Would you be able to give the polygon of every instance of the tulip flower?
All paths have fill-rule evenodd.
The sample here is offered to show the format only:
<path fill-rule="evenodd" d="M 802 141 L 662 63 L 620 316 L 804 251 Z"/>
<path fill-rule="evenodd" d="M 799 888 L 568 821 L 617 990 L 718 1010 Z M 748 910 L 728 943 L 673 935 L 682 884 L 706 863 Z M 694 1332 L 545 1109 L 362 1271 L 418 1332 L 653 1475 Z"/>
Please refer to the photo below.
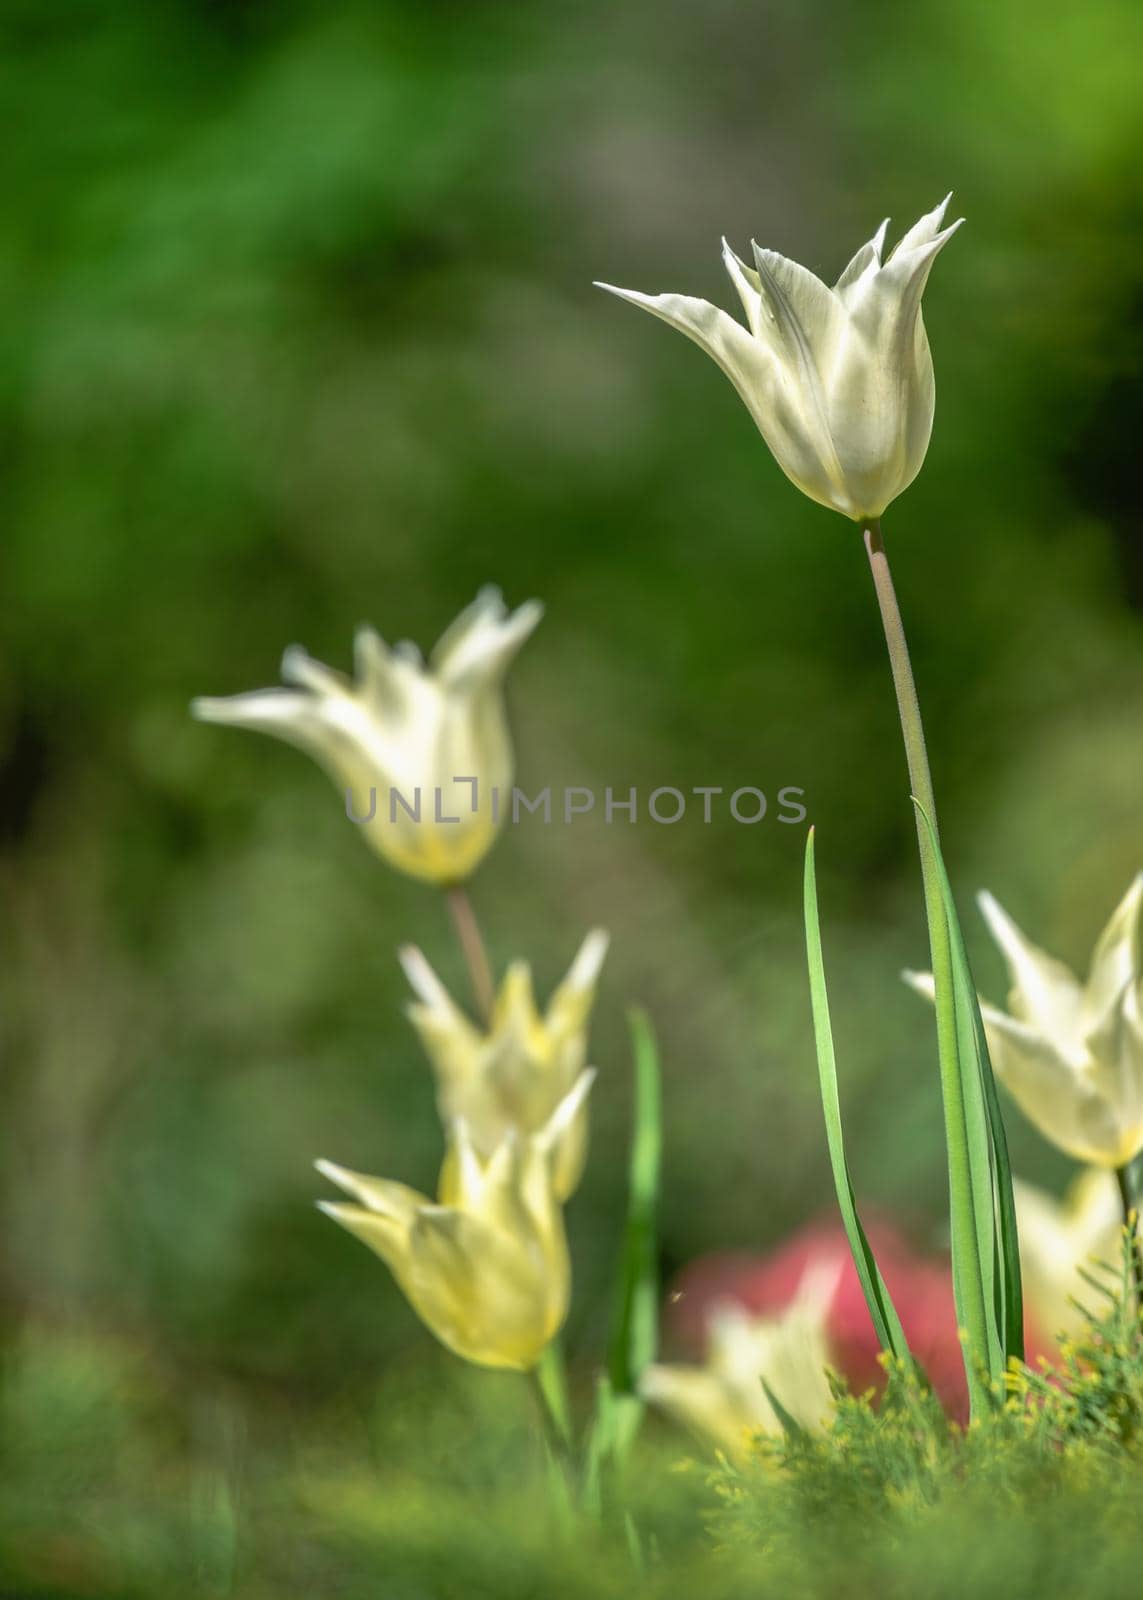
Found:
<path fill-rule="evenodd" d="M 754 1318 L 775 1318 L 791 1307 L 809 1273 L 835 1273 L 833 1292 L 825 1305 L 825 1334 L 829 1365 L 843 1377 L 853 1392 L 884 1388 L 885 1378 L 880 1345 L 841 1222 L 820 1220 L 806 1224 L 768 1252 L 717 1252 L 689 1262 L 674 1278 L 667 1293 L 667 1332 L 689 1353 L 701 1354 L 707 1349 L 712 1318 L 729 1301 Z M 968 1395 L 947 1258 L 918 1251 L 889 1220 L 865 1216 L 866 1235 L 899 1314 L 909 1346 L 945 1409 L 956 1418 L 967 1417 Z"/>
<path fill-rule="evenodd" d="M 392 865 L 413 877 L 448 887 L 461 883 L 475 870 L 493 843 L 503 814 L 494 791 L 506 798 L 513 779 L 513 756 L 503 697 L 503 679 L 510 663 L 541 617 L 542 607 L 532 600 L 509 615 L 498 590 L 487 587 L 441 637 L 426 666 L 415 646 L 407 642 L 390 649 L 372 628 L 362 627 L 355 637 L 356 678 L 351 681 L 292 645 L 282 657 L 282 677 L 291 687 L 195 701 L 191 710 L 199 719 L 266 732 L 314 756 L 346 794 L 346 810 L 372 846 Z"/>
<path fill-rule="evenodd" d="M 1143 954 L 1139 921 L 1143 908 L 1143 876 L 1139 874 L 1098 940 L 1087 984 L 1082 984 L 1066 965 L 1035 947 L 987 892 L 978 902 L 1007 964 L 1011 985 L 1008 1013 L 982 1003 L 982 1013 L 994 1070 L 1030 1121 L 1048 1139 L 1077 1160 L 1117 1170 L 1126 1168 L 1143 1147 Z M 929 975 L 906 973 L 905 978 L 920 992 L 932 997 L 932 981 Z"/>
<path fill-rule="evenodd" d="M 316 1168 L 359 1203 L 319 1203 L 319 1208 L 356 1236 L 385 1261 L 417 1314 L 445 1346 L 468 1361 L 489 1367 L 528 1371 L 534 1368 L 565 1320 L 570 1294 L 570 1268 L 562 1214 L 553 1183 L 553 1153 L 588 1093 L 592 1074 L 584 1072 L 541 1131 L 527 1138 L 509 1133 L 486 1162 L 480 1159 L 462 1120 L 449 1129 L 450 1201 L 434 1201 L 401 1183 L 367 1176 L 320 1160 Z"/>
<path fill-rule="evenodd" d="M 754 1437 L 760 1432 L 779 1434 L 783 1427 L 767 1389 L 796 1423 L 808 1431 L 822 1431 L 834 1407 L 826 1369 L 829 1357 L 825 1326 L 841 1263 L 834 1262 L 823 1270 L 807 1270 L 792 1304 L 776 1317 L 756 1317 L 731 1302 L 714 1309 L 709 1322 L 709 1346 L 706 1366 L 653 1364 L 644 1369 L 640 1382 L 641 1396 L 738 1459 L 749 1455 Z"/>
<path fill-rule="evenodd" d="M 423 1043 L 437 1079 L 440 1113 L 447 1123 L 461 1118 L 477 1155 L 486 1160 L 512 1131 L 528 1137 L 542 1128 L 582 1074 L 586 1061 L 588 1023 L 609 938 L 599 929 L 589 934 L 542 1017 L 536 1009 L 529 964 L 514 962 L 504 978 L 487 1028 L 476 1026 L 454 1001 L 421 952 L 412 946 L 401 950 L 401 963 L 418 998 L 407 1011 Z M 564 1202 L 578 1185 L 586 1156 L 587 1108 L 585 1100 L 563 1127 L 552 1152 L 556 1198 Z M 453 1167 L 449 1162 L 442 1177 L 442 1199 L 452 1199 Z"/>
<path fill-rule="evenodd" d="M 754 267 L 746 265 L 723 240 L 724 263 L 744 306 L 748 327 L 704 300 L 673 294 L 650 295 L 598 285 L 647 310 L 687 335 L 716 361 L 734 385 L 783 471 L 808 497 L 861 523 L 876 519 L 918 474 L 927 450 L 934 416 L 935 390 L 932 361 L 921 314 L 921 297 L 934 259 L 961 223 L 942 228 L 948 198 L 908 230 L 887 259 L 882 261 L 887 222 L 857 252 L 832 288 L 810 271 L 776 252 L 753 245 Z"/>
<path fill-rule="evenodd" d="M 1100 1262 L 1117 1266 L 1121 1255 L 1120 1236 L 1123 1224 L 1119 1192 L 1114 1177 L 1105 1169 L 1089 1168 L 1073 1181 L 1063 1201 L 1030 1184 L 1014 1179 L 1022 1273 L 1027 1300 L 1039 1326 L 1052 1335 L 1075 1335 L 1087 1326 L 1081 1306 L 1100 1311 L 1097 1293 L 1081 1274 Z"/>

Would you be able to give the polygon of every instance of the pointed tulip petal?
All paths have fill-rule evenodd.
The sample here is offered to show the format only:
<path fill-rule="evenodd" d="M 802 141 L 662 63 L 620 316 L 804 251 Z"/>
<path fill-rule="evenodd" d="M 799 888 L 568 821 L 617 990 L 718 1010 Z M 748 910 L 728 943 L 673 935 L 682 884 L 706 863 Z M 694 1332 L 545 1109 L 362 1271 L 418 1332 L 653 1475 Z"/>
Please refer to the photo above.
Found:
<path fill-rule="evenodd" d="M 722 247 L 724 265 L 738 293 L 751 330 L 755 337 L 762 337 L 762 321 L 766 314 L 761 293 L 761 284 L 757 272 L 747 266 L 732 249 L 724 237 Z"/>
<path fill-rule="evenodd" d="M 543 606 L 536 600 L 528 601 L 509 615 L 498 589 L 488 588 L 452 625 L 433 650 L 430 664 L 446 683 L 459 687 L 469 682 L 492 682 L 498 679 L 542 618 Z"/>
<path fill-rule="evenodd" d="M 600 283 L 598 287 L 647 311 L 689 337 L 717 362 L 738 389 L 746 403 L 751 404 L 750 385 L 761 377 L 763 369 L 769 365 L 767 357 L 748 331 L 725 312 L 701 299 L 674 294 L 648 295 Z"/>
<path fill-rule="evenodd" d="M 370 1211 L 397 1219 L 408 1219 L 423 1205 L 430 1203 L 425 1196 L 403 1184 L 373 1177 L 344 1168 L 325 1160 L 319 1160 L 314 1163 L 316 1169 L 331 1182 L 351 1195 Z"/>
<path fill-rule="evenodd" d="M 1069 968 L 1031 943 L 990 893 L 984 891 L 978 897 L 978 904 L 1006 961 L 1012 987 L 1010 1007 L 1015 1015 L 1055 1041 L 1057 1045 L 1078 1059 L 1080 1047 L 1081 988 Z"/>
<path fill-rule="evenodd" d="M 852 285 L 872 266 L 880 267 L 889 220 L 887 217 L 881 224 L 873 237 L 856 252 L 834 285 L 834 293 L 839 293 Z"/>
<path fill-rule="evenodd" d="M 891 263 L 897 256 L 932 242 L 940 232 L 944 216 L 952 196 L 951 190 L 939 205 L 919 219 L 900 239 L 889 257 Z"/>
<path fill-rule="evenodd" d="M 1143 913 L 1143 873 L 1139 873 L 1101 934 L 1093 955 L 1089 979 L 1083 996 L 1085 1022 L 1089 1028 L 1098 1026 L 1110 1007 L 1114 1005 L 1128 984 L 1138 980 L 1143 962 L 1141 951 L 1141 917 Z"/>
<path fill-rule="evenodd" d="M 759 279 L 779 337 L 791 356 L 817 370 L 818 358 L 815 353 L 831 349 L 843 321 L 841 304 L 832 290 L 812 272 L 775 251 L 761 248 L 756 243 L 752 246 Z"/>

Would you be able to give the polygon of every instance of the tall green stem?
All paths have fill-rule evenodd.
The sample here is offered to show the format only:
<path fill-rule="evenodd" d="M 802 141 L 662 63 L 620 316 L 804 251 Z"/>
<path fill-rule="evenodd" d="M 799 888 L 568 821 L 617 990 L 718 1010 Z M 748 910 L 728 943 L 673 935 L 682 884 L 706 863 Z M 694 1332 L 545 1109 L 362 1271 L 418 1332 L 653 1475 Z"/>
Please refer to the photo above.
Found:
<path fill-rule="evenodd" d="M 932 823 L 932 836 L 919 816 L 917 828 L 937 1009 L 938 1048 L 949 1168 L 951 1222 L 958 1317 L 968 1337 L 966 1368 L 972 1413 L 978 1414 L 988 1399 L 979 1368 L 980 1352 L 987 1349 L 987 1320 L 984 1277 L 978 1244 L 963 1090 L 959 1073 L 956 1021 L 951 1001 L 953 986 L 951 947 L 935 847 L 937 814 L 920 708 L 904 628 L 878 519 L 863 525 L 863 536 L 879 606 L 894 683 L 912 793 Z M 958 1256 L 968 1270 L 958 1272 Z"/>
<path fill-rule="evenodd" d="M 446 897 L 454 927 L 469 974 L 474 999 L 480 1020 L 486 1024 L 490 1021 L 494 1002 L 494 988 L 491 970 L 477 920 L 466 888 L 459 883 L 446 888 Z"/>
<path fill-rule="evenodd" d="M 904 628 L 879 521 L 875 520 L 864 526 L 864 540 L 879 605 L 896 694 L 912 792 L 928 816 L 939 838 L 938 820 L 921 714 Z M 932 848 L 923 824 L 917 821 L 922 868 L 927 892 L 935 872 Z"/>

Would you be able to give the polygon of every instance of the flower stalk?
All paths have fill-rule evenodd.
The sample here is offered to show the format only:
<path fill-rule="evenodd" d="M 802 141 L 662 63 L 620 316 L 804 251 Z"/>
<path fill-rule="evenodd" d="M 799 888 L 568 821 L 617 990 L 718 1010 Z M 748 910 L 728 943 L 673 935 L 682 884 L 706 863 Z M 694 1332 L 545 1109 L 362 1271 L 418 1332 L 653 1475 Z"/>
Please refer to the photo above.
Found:
<path fill-rule="evenodd" d="M 988 1341 L 988 1320 L 985 1299 L 984 1267 L 978 1243 L 980 1226 L 973 1186 L 963 1087 L 958 1060 L 957 1022 L 951 1001 L 953 982 L 952 954 L 937 851 L 937 816 L 923 724 L 904 627 L 878 518 L 863 523 L 863 537 L 879 607 L 895 689 L 912 793 L 921 811 L 917 818 L 918 840 L 937 1006 L 938 1050 L 948 1158 L 954 1282 L 958 1318 L 968 1338 L 965 1364 L 972 1412 L 976 1416 L 987 1398 L 981 1370 Z"/>
<path fill-rule="evenodd" d="M 463 884 L 457 883 L 446 888 L 445 895 L 453 925 L 468 972 L 475 1005 L 480 1021 L 487 1025 L 491 1020 L 494 1002 L 494 984 L 488 956 L 468 891 Z"/>

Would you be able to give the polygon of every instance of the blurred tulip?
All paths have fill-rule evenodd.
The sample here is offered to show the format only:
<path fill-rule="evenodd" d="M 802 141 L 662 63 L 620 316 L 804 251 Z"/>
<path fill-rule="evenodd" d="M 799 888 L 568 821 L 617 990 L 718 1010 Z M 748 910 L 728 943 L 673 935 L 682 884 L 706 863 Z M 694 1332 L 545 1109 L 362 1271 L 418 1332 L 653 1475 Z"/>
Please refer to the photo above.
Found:
<path fill-rule="evenodd" d="M 292 645 L 282 657 L 282 676 L 293 688 L 262 690 L 221 699 L 200 698 L 192 704 L 193 714 L 202 720 L 262 731 L 299 747 L 318 761 L 346 794 L 347 810 L 371 845 L 392 865 L 413 877 L 442 885 L 455 885 L 470 876 L 492 846 L 508 801 L 515 768 L 503 696 L 503 679 L 511 661 L 540 619 L 542 607 L 532 600 L 509 615 L 498 590 L 487 587 L 439 639 L 426 667 L 416 647 L 407 642 L 390 649 L 372 628 L 360 628 L 355 639 L 356 679 L 351 681 Z"/>
<path fill-rule="evenodd" d="M 830 1363 L 856 1392 L 884 1385 L 884 1372 L 878 1360 L 880 1348 L 841 1223 L 832 1221 L 808 1224 L 769 1255 L 738 1253 L 706 1256 L 688 1265 L 676 1278 L 669 1297 L 670 1323 L 680 1343 L 689 1351 L 703 1351 L 717 1308 L 731 1301 L 755 1315 L 774 1316 L 791 1303 L 809 1270 L 834 1271 L 833 1291 L 826 1310 L 825 1331 Z M 900 1316 L 909 1344 L 924 1368 L 937 1395 L 953 1416 L 967 1415 L 967 1392 L 948 1263 L 916 1254 L 892 1225 L 874 1219 L 866 1224 L 870 1242 Z"/>
<path fill-rule="evenodd" d="M 641 1396 L 734 1456 L 748 1456 L 753 1436 L 759 1432 L 780 1433 L 783 1427 L 767 1389 L 794 1421 L 809 1432 L 823 1429 L 834 1407 L 826 1369 L 830 1358 L 824 1327 L 840 1267 L 818 1264 L 808 1267 L 790 1304 L 777 1316 L 756 1316 L 729 1302 L 714 1308 L 710 1320 L 706 1366 L 654 1364 L 645 1369 L 640 1386 Z"/>
<path fill-rule="evenodd" d="M 433 1201 L 401 1183 L 366 1176 L 320 1160 L 316 1168 L 360 1204 L 319 1202 L 320 1209 L 364 1242 L 385 1261 L 416 1312 L 441 1342 L 460 1357 L 484 1366 L 522 1370 L 533 1368 L 565 1320 L 570 1294 L 570 1268 L 562 1213 L 553 1184 L 554 1154 L 590 1089 L 591 1072 L 584 1072 L 541 1131 L 527 1138 L 510 1133 L 485 1162 L 478 1156 L 462 1120 L 450 1128 L 451 1201 Z"/>
<path fill-rule="evenodd" d="M 874 519 L 913 481 L 925 459 L 936 404 L 933 365 L 921 313 L 921 297 L 934 259 L 961 223 L 941 229 L 948 198 L 906 233 L 887 260 L 882 262 L 887 220 L 852 259 L 832 289 L 805 267 L 753 244 L 754 268 L 745 265 L 723 241 L 724 263 L 742 301 L 749 329 L 707 301 L 673 294 L 649 295 L 599 284 L 685 333 L 714 359 L 734 384 L 784 473 L 810 498 L 859 522 Z"/>
<path fill-rule="evenodd" d="M 1143 954 L 1140 935 L 1143 876 L 1138 875 L 1097 942 L 1087 983 L 1081 984 L 1067 966 L 1032 945 L 989 893 L 979 896 L 979 905 L 1005 958 L 1011 980 L 1009 1015 L 984 1003 L 981 1008 L 995 1072 L 1028 1118 L 1046 1138 L 1077 1160 L 1115 1169 L 1128 1165 L 1143 1147 Z M 905 973 L 906 981 L 931 1000 L 933 982 L 928 974 Z"/>
<path fill-rule="evenodd" d="M 422 953 L 412 946 L 401 950 L 401 962 L 418 999 L 407 1008 L 437 1076 L 439 1109 L 444 1120 L 462 1119 L 473 1146 L 480 1157 L 488 1158 L 512 1130 L 527 1135 L 540 1131 L 580 1076 L 586 1064 L 588 1023 L 609 938 L 597 929 L 586 937 L 566 977 L 555 991 L 542 1018 L 536 1009 L 529 964 L 514 962 L 501 985 L 487 1029 L 475 1025 L 454 1002 Z M 578 1185 L 586 1155 L 588 1118 L 585 1100 L 563 1129 L 553 1153 L 556 1199 L 566 1200 Z M 455 1163 L 448 1161 L 441 1179 L 441 1200 L 452 1203 Z"/>
<path fill-rule="evenodd" d="M 1084 1280 L 1081 1269 L 1103 1262 L 1117 1267 L 1121 1257 L 1122 1208 L 1117 1184 L 1110 1171 L 1092 1167 L 1075 1179 L 1062 1202 L 1048 1192 L 1014 1179 L 1024 1292 L 1039 1325 L 1053 1337 L 1074 1335 L 1088 1325 L 1080 1306 L 1099 1314 L 1104 1308 L 1097 1291 Z"/>

